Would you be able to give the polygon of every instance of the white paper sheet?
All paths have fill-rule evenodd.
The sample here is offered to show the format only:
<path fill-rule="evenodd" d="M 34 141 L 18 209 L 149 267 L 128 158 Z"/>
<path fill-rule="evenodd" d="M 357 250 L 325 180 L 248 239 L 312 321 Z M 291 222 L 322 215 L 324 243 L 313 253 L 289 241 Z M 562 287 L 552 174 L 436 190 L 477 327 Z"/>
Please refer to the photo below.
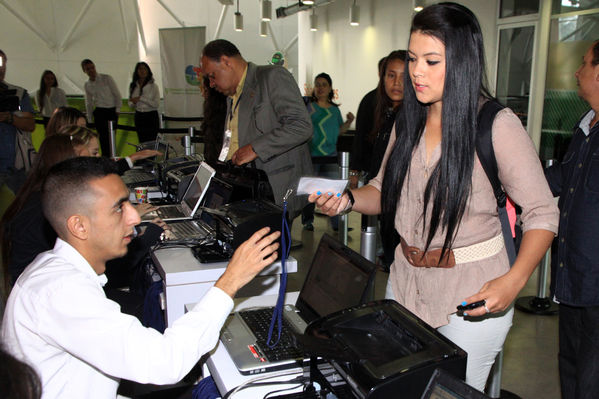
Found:
<path fill-rule="evenodd" d="M 317 177 L 303 176 L 305 177 L 301 177 L 298 184 L 297 195 L 309 194 L 319 191 L 323 193 L 330 192 L 334 194 L 341 193 L 344 191 L 348 184 L 348 179 L 332 179 Z"/>

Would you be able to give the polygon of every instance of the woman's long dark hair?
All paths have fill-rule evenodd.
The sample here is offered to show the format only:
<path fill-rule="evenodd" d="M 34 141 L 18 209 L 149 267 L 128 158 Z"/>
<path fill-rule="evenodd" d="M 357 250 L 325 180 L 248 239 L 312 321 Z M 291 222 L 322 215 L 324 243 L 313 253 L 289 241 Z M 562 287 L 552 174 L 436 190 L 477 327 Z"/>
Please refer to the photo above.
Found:
<path fill-rule="evenodd" d="M 210 87 L 209 79 L 206 75 L 203 79 L 204 101 L 204 114 L 201 128 L 204 139 L 204 156 L 208 164 L 213 165 L 217 162 L 222 146 L 225 120 L 227 111 L 226 96 Z"/>
<path fill-rule="evenodd" d="M 10 235 L 8 230 L 10 227 L 10 223 L 21 210 L 33 193 L 40 191 L 43 182 L 50 168 L 54 165 L 66 159 L 72 158 L 76 156 L 72 143 L 71 137 L 63 135 L 55 135 L 45 138 L 40 147 L 35 163 L 26 180 L 16 195 L 14 200 L 5 212 L 0 222 L 0 237 L 2 257 L 2 263 L 4 270 L 4 281 L 8 288 L 11 280 L 8 274 L 8 268 L 10 248 Z M 4 292 L 8 295 L 8 289 Z"/>
<path fill-rule="evenodd" d="M 40 82 L 40 86 L 39 90 L 37 94 L 37 101 L 40 113 L 42 110 L 44 105 L 44 101 L 47 88 L 44 78 L 47 74 L 52 74 L 54 77 L 54 83 L 51 87 L 57 87 L 58 85 L 57 78 L 56 80 L 56 75 L 50 70 L 45 70 L 42 74 Z"/>
<path fill-rule="evenodd" d="M 441 156 L 427 183 L 424 195 L 423 219 L 425 223 L 423 234 L 428 230 L 425 251 L 429 248 L 434 235 L 440 227 L 446 232 L 443 248 L 443 254 L 452 246 L 471 191 L 471 181 L 474 162 L 478 107 L 481 96 L 491 98 L 486 88 L 483 38 L 479 24 L 473 13 L 463 6 L 453 3 L 440 3 L 427 7 L 415 15 L 410 32 L 419 32 L 437 38 L 445 45 L 446 70 L 442 101 L 442 127 Z M 405 73 L 404 102 L 396 131 L 397 140 L 386 167 L 381 196 L 383 213 L 394 220 L 397 204 L 401 199 L 401 190 L 407 177 L 413 153 L 422 136 L 426 121 L 428 105 L 418 102 L 413 89 L 410 73 Z M 427 213 L 430 214 L 430 226 L 426 227 Z M 432 197 L 432 210 L 426 208 Z"/>
<path fill-rule="evenodd" d="M 129 97 L 131 98 L 134 90 L 139 80 L 139 76 L 137 71 L 138 67 L 142 65 L 146 67 L 148 74 L 142 83 L 140 87 L 140 97 L 142 93 L 144 86 L 153 81 L 153 74 L 149 66 L 146 62 L 138 62 L 136 65 L 132 75 L 132 81 L 129 88 Z"/>
<path fill-rule="evenodd" d="M 322 72 L 315 77 L 314 82 L 319 78 L 325 79 L 328 83 L 331 88 L 331 90 L 329 93 L 328 98 L 328 102 L 333 105 L 338 106 L 333 100 L 335 93 L 334 95 L 331 76 L 326 73 Z M 312 102 L 317 102 L 318 100 L 314 93 L 314 89 L 310 98 L 311 103 Z"/>
<path fill-rule="evenodd" d="M 373 142 L 383 126 L 387 118 L 387 114 L 391 108 L 393 112 L 397 112 L 401 104 L 395 106 L 393 102 L 386 92 L 385 87 L 385 78 L 389 62 L 395 60 L 400 60 L 406 63 L 407 54 L 407 50 L 394 50 L 385 58 L 381 66 L 380 72 L 380 76 L 376 94 L 377 99 L 375 109 L 373 128 L 369 135 L 369 140 Z"/>

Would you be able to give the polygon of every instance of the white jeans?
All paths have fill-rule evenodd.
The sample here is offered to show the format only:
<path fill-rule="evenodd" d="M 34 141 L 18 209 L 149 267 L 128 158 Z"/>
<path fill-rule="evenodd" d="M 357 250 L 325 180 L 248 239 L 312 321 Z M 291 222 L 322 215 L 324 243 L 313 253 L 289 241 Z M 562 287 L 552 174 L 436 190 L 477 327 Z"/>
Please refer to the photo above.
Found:
<path fill-rule="evenodd" d="M 513 313 L 513 306 L 510 306 L 506 311 L 487 316 L 472 318 L 459 317 L 455 314 L 450 315 L 450 324 L 437 328 L 436 330 L 468 353 L 466 375 L 466 383 L 483 392 L 489 373 L 497 355 L 501 350 L 512 323 Z M 385 298 L 390 299 L 395 299 L 390 282 L 387 282 Z"/>

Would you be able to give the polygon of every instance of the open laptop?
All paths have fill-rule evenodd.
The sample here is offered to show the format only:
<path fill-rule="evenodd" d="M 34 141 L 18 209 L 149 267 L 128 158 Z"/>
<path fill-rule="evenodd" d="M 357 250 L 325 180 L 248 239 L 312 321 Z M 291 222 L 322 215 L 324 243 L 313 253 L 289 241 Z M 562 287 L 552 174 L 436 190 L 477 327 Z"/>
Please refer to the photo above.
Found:
<path fill-rule="evenodd" d="M 170 231 L 165 237 L 165 241 L 175 241 L 186 240 L 201 241 L 207 238 L 216 238 L 218 228 L 212 214 L 202 211 L 202 206 L 196 210 L 193 220 L 187 220 L 173 221 L 169 223 Z M 216 177 L 212 178 L 202 201 L 203 207 L 213 209 L 221 207 L 223 204 L 228 202 L 232 191 L 232 187 Z"/>
<path fill-rule="evenodd" d="M 340 310 L 359 305 L 369 299 L 370 291 L 377 267 L 371 262 L 325 233 L 322 238 L 316 251 L 309 270 L 295 305 L 285 305 L 283 315 L 284 323 L 297 333 L 303 333 L 310 322 L 318 318 Z M 268 330 L 273 310 L 272 308 L 248 309 L 232 314 L 227 320 L 221 333 L 221 340 L 241 374 L 252 374 L 296 367 L 304 361 L 304 356 L 291 343 L 293 338 L 291 333 L 282 333 L 279 343 L 273 350 L 267 347 L 264 329 Z M 254 317 L 263 317 L 263 321 L 255 322 Z M 277 330 L 276 325 L 272 336 L 277 339 Z"/>
<path fill-rule="evenodd" d="M 158 217 L 165 221 L 192 219 L 200 205 L 201 201 L 208 189 L 211 179 L 215 174 L 215 170 L 206 163 L 201 162 L 188 187 L 182 198 L 181 203 L 173 205 L 161 205 L 154 211 L 148 213 L 142 217 L 142 221 L 146 222 Z"/>
<path fill-rule="evenodd" d="M 490 397 L 477 390 L 456 377 L 452 374 L 441 369 L 435 369 L 421 398 L 422 399 L 490 399 Z"/>
<path fill-rule="evenodd" d="M 160 177 L 160 171 L 168 159 L 168 144 L 163 137 L 162 134 L 158 134 L 152 149 L 160 151 L 162 155 L 157 155 L 153 161 L 149 161 L 150 163 L 146 166 L 139 168 L 135 167 L 125 172 L 121 177 L 126 185 L 130 187 L 149 185 L 156 185 Z"/>

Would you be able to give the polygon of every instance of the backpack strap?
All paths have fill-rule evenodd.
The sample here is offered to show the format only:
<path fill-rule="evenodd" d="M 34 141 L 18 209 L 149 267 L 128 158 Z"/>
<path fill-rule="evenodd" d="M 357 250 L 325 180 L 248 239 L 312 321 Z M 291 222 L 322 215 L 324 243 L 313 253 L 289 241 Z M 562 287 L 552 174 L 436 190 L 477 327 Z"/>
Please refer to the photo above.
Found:
<path fill-rule="evenodd" d="M 511 266 L 515 262 L 516 256 L 514 241 L 511 233 L 511 229 L 506 208 L 506 195 L 499 180 L 497 163 L 493 148 L 492 137 L 492 126 L 497 113 L 504 108 L 501 104 L 494 100 L 488 100 L 482 107 L 478 114 L 477 123 L 476 152 L 483 168 L 492 186 L 497 203 L 497 208 L 509 261 Z"/>

